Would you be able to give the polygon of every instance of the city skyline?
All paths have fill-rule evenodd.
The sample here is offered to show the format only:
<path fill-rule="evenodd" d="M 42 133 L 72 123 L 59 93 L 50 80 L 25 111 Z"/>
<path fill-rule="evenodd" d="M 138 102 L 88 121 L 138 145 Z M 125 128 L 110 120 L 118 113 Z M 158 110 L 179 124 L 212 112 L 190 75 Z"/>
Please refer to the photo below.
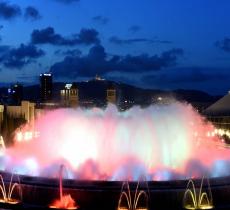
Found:
<path fill-rule="evenodd" d="M 39 74 L 45 72 L 52 71 L 55 81 L 64 81 L 68 82 L 86 80 L 93 77 L 97 74 L 107 79 L 126 83 L 145 88 L 160 89 L 175 89 L 179 88 L 203 90 L 212 94 L 224 94 L 229 90 L 230 46 L 230 31 L 228 27 L 230 20 L 228 13 L 230 6 L 230 2 L 226 0 L 220 2 L 216 0 L 203 1 L 198 0 L 185 2 L 180 0 L 173 1 L 165 0 L 145 1 L 129 0 L 125 1 L 119 0 L 115 1 L 65 0 L 34 0 L 30 1 L 22 0 L 13 0 L 9 1 L 0 1 L 0 71 L 1 75 L 0 80 L 1 86 L 8 83 L 19 82 L 25 84 L 39 83 Z"/>

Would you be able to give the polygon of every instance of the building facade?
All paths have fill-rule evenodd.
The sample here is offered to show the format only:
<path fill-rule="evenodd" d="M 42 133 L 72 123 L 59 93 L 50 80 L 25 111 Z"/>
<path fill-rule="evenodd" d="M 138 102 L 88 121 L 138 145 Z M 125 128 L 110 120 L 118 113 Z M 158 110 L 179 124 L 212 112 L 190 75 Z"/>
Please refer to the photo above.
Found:
<path fill-rule="evenodd" d="M 0 136 L 1 134 L 1 128 L 4 117 L 4 105 L 0 105 Z"/>
<path fill-rule="evenodd" d="M 71 83 L 73 84 L 66 84 L 64 88 L 60 91 L 61 97 L 61 102 L 62 106 L 71 107 L 77 107 L 79 104 L 79 91 L 77 87 L 76 83 Z"/>
<path fill-rule="evenodd" d="M 117 98 L 116 94 L 117 96 L 116 89 L 116 88 L 112 86 L 108 88 L 106 94 L 107 99 L 107 103 L 109 103 L 116 104 L 117 102 Z"/>
<path fill-rule="evenodd" d="M 35 118 L 35 103 L 32 103 L 28 101 L 22 101 L 20 106 L 7 106 L 6 109 L 7 115 L 17 118 L 18 117 L 22 117 L 29 123 L 33 123 Z"/>

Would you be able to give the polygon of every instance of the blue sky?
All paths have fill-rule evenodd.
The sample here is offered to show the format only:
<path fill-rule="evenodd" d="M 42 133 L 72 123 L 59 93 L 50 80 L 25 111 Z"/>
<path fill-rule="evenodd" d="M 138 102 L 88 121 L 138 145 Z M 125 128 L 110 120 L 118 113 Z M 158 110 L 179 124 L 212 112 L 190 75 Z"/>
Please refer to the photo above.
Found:
<path fill-rule="evenodd" d="M 178 89 L 176 88 L 199 89 L 214 94 L 225 94 L 230 88 L 229 84 L 230 72 L 230 4 L 229 0 L 132 0 L 29 0 L 0 0 L 0 84 L 18 82 L 25 84 L 38 83 L 38 75 L 42 72 L 53 71 L 55 81 L 79 81 L 91 78 L 98 74 L 105 78 L 123 82 L 146 88 Z"/>

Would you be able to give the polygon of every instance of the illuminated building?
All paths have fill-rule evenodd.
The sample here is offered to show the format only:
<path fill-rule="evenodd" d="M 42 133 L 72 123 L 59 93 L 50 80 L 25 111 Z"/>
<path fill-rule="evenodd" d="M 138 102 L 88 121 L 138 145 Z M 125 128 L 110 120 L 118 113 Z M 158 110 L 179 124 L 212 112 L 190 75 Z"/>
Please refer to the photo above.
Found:
<path fill-rule="evenodd" d="M 230 131 L 230 90 L 225 96 L 221 98 L 213 104 L 206 109 L 203 113 L 209 121 L 211 121 L 217 128 L 222 129 L 229 131 Z"/>
<path fill-rule="evenodd" d="M 204 112 L 204 114 L 212 116 L 230 116 L 230 90 L 225 96 L 221 98 L 213 104 L 207 108 Z"/>
<path fill-rule="evenodd" d="M 97 81 L 104 81 L 106 80 L 100 77 L 101 76 L 96 75 L 94 80 Z"/>
<path fill-rule="evenodd" d="M 52 98 L 52 74 L 50 73 L 43 73 L 45 74 L 40 74 L 40 93 L 41 101 L 43 102 L 50 101 Z"/>
<path fill-rule="evenodd" d="M 1 132 L 1 126 L 3 121 L 3 117 L 4 107 L 3 105 L 0 105 L 0 132 Z M 0 134 L 1 134 L 1 133 L 0 133 Z"/>
<path fill-rule="evenodd" d="M 2 136 L 0 134 L 0 156 L 3 156 L 4 155 L 5 147 L 5 143 Z"/>
<path fill-rule="evenodd" d="M 107 95 L 106 93 L 107 103 L 117 104 L 116 103 L 116 88 L 115 87 L 111 85 L 111 86 L 107 88 Z"/>
<path fill-rule="evenodd" d="M 0 136 L 0 150 L 3 149 L 5 149 L 5 144 L 2 136 Z"/>
<path fill-rule="evenodd" d="M 8 115 L 16 118 L 19 117 L 23 116 L 28 123 L 31 122 L 33 122 L 35 117 L 35 104 L 28 101 L 22 101 L 20 106 L 7 106 L 7 107 L 6 111 Z"/>
<path fill-rule="evenodd" d="M 16 85 L 12 85 L 8 90 L 8 93 L 10 101 L 11 104 L 18 105 L 20 104 L 23 98 L 23 86 L 20 84 L 14 84 Z"/>
<path fill-rule="evenodd" d="M 76 83 L 71 83 L 73 84 L 66 84 L 64 89 L 61 90 L 61 97 L 62 105 L 64 106 L 73 107 L 77 107 L 79 103 L 79 91 L 76 85 Z"/>

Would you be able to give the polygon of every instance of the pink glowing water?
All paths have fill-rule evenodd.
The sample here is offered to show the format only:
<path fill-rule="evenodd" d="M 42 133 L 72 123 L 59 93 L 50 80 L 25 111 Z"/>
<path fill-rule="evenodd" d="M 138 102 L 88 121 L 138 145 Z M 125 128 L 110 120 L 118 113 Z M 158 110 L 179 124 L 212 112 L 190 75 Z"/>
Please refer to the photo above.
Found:
<path fill-rule="evenodd" d="M 90 110 L 72 109 L 62 109 L 48 112 L 35 121 L 33 126 L 35 131 L 39 131 L 39 137 L 27 142 L 18 142 L 11 148 L 7 149 L 6 156 L 3 161 L 4 169 L 8 171 L 14 170 L 22 174 L 27 174 L 37 176 L 55 176 L 60 165 L 64 164 L 68 170 L 70 178 L 92 180 L 137 180 L 141 177 L 145 176 L 148 180 L 158 180 L 181 179 L 199 176 L 221 176 L 230 175 L 230 150 L 225 148 L 221 140 L 215 136 L 213 137 L 209 135 L 214 129 L 213 125 L 204 121 L 204 120 L 191 106 L 179 103 L 174 103 L 164 106 L 152 106 L 145 109 L 135 107 L 125 112 L 118 112 L 115 106 L 110 105 L 106 110 L 94 109 Z M 24 130 L 29 129 L 26 125 Z"/>

